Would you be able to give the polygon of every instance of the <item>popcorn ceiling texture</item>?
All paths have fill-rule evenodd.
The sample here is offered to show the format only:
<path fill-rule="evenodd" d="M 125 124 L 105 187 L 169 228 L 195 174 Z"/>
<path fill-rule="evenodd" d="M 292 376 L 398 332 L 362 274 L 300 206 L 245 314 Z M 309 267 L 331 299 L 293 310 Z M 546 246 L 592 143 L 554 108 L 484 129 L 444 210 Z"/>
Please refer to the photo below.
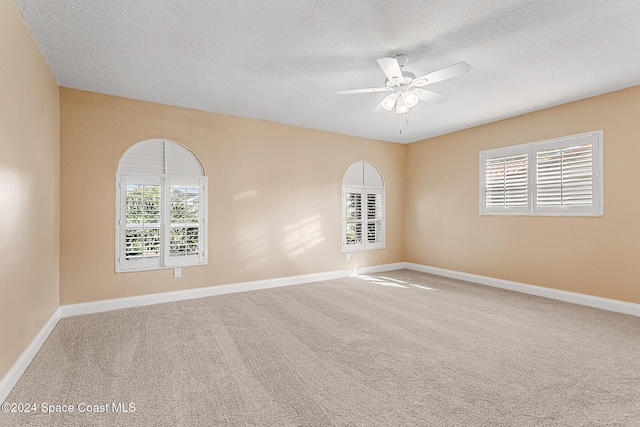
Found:
<path fill-rule="evenodd" d="M 633 0 L 606 2 L 598 0 L 498 0 L 487 2 L 472 0 L 362 0 L 358 1 L 228 0 L 109 0 L 16 0 L 44 56 L 61 86 L 365 137 L 405 143 L 640 84 L 640 55 L 636 54 L 640 38 L 640 2 Z M 401 124 L 397 114 L 370 112 L 385 94 L 335 95 L 336 90 L 384 85 L 384 76 L 375 59 L 400 53 L 410 55 L 406 70 L 422 75 L 464 60 L 471 65 L 471 73 L 456 79 L 435 84 L 428 88 L 451 96 L 444 104 L 433 105 L 420 103 Z"/>

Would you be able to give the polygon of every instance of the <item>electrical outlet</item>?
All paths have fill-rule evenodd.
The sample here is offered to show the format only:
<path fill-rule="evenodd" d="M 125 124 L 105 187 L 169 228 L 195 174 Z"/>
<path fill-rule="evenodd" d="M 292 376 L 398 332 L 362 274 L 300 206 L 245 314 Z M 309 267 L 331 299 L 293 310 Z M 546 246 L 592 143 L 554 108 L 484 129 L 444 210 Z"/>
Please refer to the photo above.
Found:
<path fill-rule="evenodd" d="M 180 278 L 181 276 L 181 268 L 177 267 L 179 268 L 174 268 L 174 278 Z"/>
<path fill-rule="evenodd" d="M 350 253 L 346 253 L 345 256 L 345 260 L 348 261 L 350 260 Z"/>

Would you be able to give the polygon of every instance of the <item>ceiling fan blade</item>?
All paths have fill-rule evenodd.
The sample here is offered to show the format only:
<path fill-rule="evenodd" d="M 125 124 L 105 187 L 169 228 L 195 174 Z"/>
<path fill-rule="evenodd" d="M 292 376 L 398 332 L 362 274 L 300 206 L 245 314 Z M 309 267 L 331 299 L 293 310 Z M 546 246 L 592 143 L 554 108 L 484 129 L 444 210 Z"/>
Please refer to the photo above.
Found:
<path fill-rule="evenodd" d="M 421 100 L 433 104 L 444 102 L 449 96 L 435 92 L 427 90 L 417 88 L 412 90 L 412 92 L 416 93 Z"/>
<path fill-rule="evenodd" d="M 464 62 L 458 63 L 419 77 L 415 78 L 410 85 L 419 87 L 422 86 L 457 77 L 466 73 L 470 71 L 470 65 Z M 420 84 L 423 80 L 426 83 Z"/>
<path fill-rule="evenodd" d="M 381 58 L 377 60 L 379 65 L 389 81 L 390 82 L 395 83 L 399 81 L 403 81 L 404 77 L 400 66 L 396 58 Z"/>
<path fill-rule="evenodd" d="M 383 87 L 379 87 L 377 88 L 367 88 L 359 89 L 339 90 L 335 92 L 338 94 L 347 94 L 366 93 L 385 92 L 394 90 L 391 88 Z"/>

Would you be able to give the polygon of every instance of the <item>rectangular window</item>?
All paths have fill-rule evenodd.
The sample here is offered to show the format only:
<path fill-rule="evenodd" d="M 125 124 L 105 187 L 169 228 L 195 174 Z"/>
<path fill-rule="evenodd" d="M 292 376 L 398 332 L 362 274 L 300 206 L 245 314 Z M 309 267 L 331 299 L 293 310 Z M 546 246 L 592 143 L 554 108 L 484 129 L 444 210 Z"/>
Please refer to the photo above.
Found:
<path fill-rule="evenodd" d="M 603 198 L 602 130 L 578 135 L 484 151 L 480 153 L 480 213 L 486 215 L 553 215 L 602 216 L 604 211 Z"/>
<path fill-rule="evenodd" d="M 360 246 L 363 245 L 362 226 L 362 191 L 354 192 L 348 191 L 345 195 L 345 219 L 346 224 L 345 237 L 345 245 L 356 245 Z"/>
<path fill-rule="evenodd" d="M 201 232 L 200 227 L 203 222 L 203 218 L 201 206 L 201 188 L 197 179 L 189 180 L 178 183 L 173 179 L 169 189 L 170 204 L 169 221 L 169 235 L 167 239 L 169 243 L 169 258 L 168 265 L 174 266 L 194 264 L 198 264 L 201 251 Z"/>
<path fill-rule="evenodd" d="M 384 248 L 384 189 L 345 188 L 343 202 L 344 209 L 343 234 L 343 251 L 350 251 L 376 249 Z"/>
<path fill-rule="evenodd" d="M 528 188 L 528 153 L 517 153 L 510 155 L 487 158 L 485 160 L 485 192 L 484 199 L 486 208 L 490 209 L 514 209 L 518 208 L 527 209 L 529 205 Z"/>
<path fill-rule="evenodd" d="M 367 200 L 367 243 L 369 249 L 382 247 L 383 223 L 383 194 L 381 190 L 368 190 L 365 192 Z"/>
<path fill-rule="evenodd" d="M 162 194 L 161 179 L 154 177 L 142 177 L 135 181 L 121 183 L 121 187 L 125 190 L 122 194 L 124 204 L 123 217 L 120 221 L 124 223 L 124 227 L 122 228 L 124 245 L 121 257 L 126 265 L 136 265 L 140 268 L 153 268 L 159 265 L 162 252 L 162 226 L 161 222 Z"/>
<path fill-rule="evenodd" d="M 590 213 L 594 200 L 594 174 L 598 174 L 593 168 L 594 162 L 593 143 L 587 142 L 576 145 L 562 146 L 550 149 L 537 150 L 536 192 L 537 196 L 536 203 L 538 212 L 560 212 L 564 209 L 576 210 L 582 209 Z"/>
<path fill-rule="evenodd" d="M 125 224 L 120 229 L 120 241 L 125 242 L 118 256 L 117 271 L 132 271 L 203 264 L 206 262 L 203 231 L 205 219 L 204 195 L 206 183 L 206 178 L 178 178 L 162 177 L 122 176 L 118 187 L 122 188 L 120 203 L 123 209 L 118 208 L 121 214 L 118 224 Z"/>

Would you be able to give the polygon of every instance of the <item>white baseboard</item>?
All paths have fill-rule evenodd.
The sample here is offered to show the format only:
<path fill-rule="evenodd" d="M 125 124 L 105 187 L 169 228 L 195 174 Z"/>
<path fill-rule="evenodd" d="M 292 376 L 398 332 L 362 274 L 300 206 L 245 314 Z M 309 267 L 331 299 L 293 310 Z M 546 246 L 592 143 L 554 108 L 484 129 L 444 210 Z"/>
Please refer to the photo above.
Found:
<path fill-rule="evenodd" d="M 404 263 L 405 268 L 413 270 L 480 284 L 519 292 L 543 297 L 567 302 L 587 306 L 636 316 L 640 316 L 640 305 L 628 302 L 589 295 L 532 285 L 511 281 L 467 273 L 435 267 L 412 263 Z"/>
<path fill-rule="evenodd" d="M 4 402 L 7 397 L 27 368 L 58 322 L 61 317 L 61 309 L 58 308 L 19 357 L 0 381 L 0 403 Z"/>
<path fill-rule="evenodd" d="M 127 308 L 234 293 L 308 283 L 352 276 L 359 274 L 370 274 L 406 268 L 417 271 L 539 296 L 602 309 L 631 315 L 640 316 L 640 305 L 616 300 L 587 295 L 526 284 L 407 262 L 389 264 L 270 279 L 170 292 L 67 305 L 60 306 L 10 369 L 0 382 L 0 404 L 7 397 L 55 326 L 61 318 Z"/>
<path fill-rule="evenodd" d="M 354 268 L 352 271 L 351 275 L 377 273 L 402 269 L 408 268 L 407 267 L 405 262 L 397 262 L 399 263 L 394 263 L 374 266 Z"/>
<path fill-rule="evenodd" d="M 396 263 L 382 265 L 301 275 L 270 279 L 214 286 L 177 291 L 105 300 L 61 306 L 61 317 L 66 317 L 148 305 L 207 297 L 211 296 L 301 284 L 346 277 L 356 274 L 381 272 L 404 268 L 404 263 Z"/>

